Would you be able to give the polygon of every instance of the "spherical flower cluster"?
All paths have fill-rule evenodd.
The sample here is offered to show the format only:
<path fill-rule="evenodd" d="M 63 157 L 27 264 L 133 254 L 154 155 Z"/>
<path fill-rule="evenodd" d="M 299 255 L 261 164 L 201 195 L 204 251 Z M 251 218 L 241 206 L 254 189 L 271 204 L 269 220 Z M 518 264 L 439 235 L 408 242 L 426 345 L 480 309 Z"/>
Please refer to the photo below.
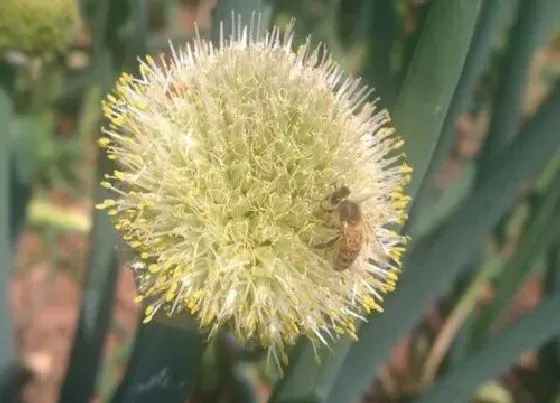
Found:
<path fill-rule="evenodd" d="M 44 55 L 54 51 L 58 51 L 65 48 L 68 44 L 78 21 L 78 2 L 74 0 L 0 0 L 0 55 L 6 51 L 22 51 L 27 53 Z"/>
<path fill-rule="evenodd" d="M 307 43 L 293 50 L 291 29 L 281 36 L 278 29 L 259 37 L 250 26 L 237 30 L 216 48 L 199 37 L 182 50 L 171 49 L 171 57 L 157 62 L 150 57 L 140 63 L 140 79 L 123 73 L 114 92 L 104 104 L 104 112 L 110 122 L 99 142 L 120 167 L 101 184 L 114 192 L 115 197 L 97 206 L 110 214 L 124 239 L 138 254 L 137 268 L 146 268 L 137 276 L 139 298 L 146 306 L 146 321 L 157 312 L 172 316 L 186 311 L 198 319 L 200 326 L 212 336 L 221 331 L 229 331 L 241 342 L 254 341 L 265 346 L 277 360 L 285 360 L 285 348 L 301 335 L 307 336 L 315 346 L 327 345 L 345 333 L 355 337 L 356 323 L 372 310 L 381 311 L 382 296 L 394 289 L 406 239 L 396 231 L 405 219 L 408 197 L 403 194 L 411 172 L 399 150 L 403 142 L 392 129 L 387 111 L 377 110 L 370 100 L 371 91 L 354 78 L 345 79 L 338 65 L 325 53 Z M 362 218 L 352 221 L 342 215 L 329 197 L 344 186 L 350 190 L 349 200 L 358 205 Z M 355 259 L 349 268 L 337 271 L 334 262 L 340 254 L 352 255 Z"/>

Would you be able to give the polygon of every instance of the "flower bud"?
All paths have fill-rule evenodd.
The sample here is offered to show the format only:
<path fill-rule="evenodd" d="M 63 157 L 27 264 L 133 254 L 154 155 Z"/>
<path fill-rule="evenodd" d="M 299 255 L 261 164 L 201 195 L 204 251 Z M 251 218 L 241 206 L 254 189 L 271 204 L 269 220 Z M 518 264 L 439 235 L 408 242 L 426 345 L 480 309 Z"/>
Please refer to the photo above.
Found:
<path fill-rule="evenodd" d="M 71 40 L 74 29 L 78 20 L 78 4 L 76 0 L 0 0 L 0 55 L 7 51 L 19 51 L 31 54 L 45 55 L 55 51 L 59 51 L 65 48 Z"/>

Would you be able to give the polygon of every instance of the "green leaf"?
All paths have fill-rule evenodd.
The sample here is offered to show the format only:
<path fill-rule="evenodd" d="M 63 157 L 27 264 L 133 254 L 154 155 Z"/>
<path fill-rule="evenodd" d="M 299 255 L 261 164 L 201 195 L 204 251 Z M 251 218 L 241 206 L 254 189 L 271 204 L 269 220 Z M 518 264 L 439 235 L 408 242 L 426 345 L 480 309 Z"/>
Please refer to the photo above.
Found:
<path fill-rule="evenodd" d="M 100 402 L 107 403 L 115 391 L 115 387 L 122 378 L 121 369 L 123 364 L 129 359 L 134 338 L 130 337 L 121 344 L 116 347 L 110 354 L 104 362 L 97 384 L 97 390 L 96 395 Z"/>
<path fill-rule="evenodd" d="M 10 135 L 13 113 L 11 94 L 14 76 L 14 72 L 7 62 L 1 59 L 2 55 L 0 52 L 0 154 L 0 204 L 0 294 L 5 300 L 0 305 L 0 320 L 2 324 L 0 331 L 0 398 L 6 398 L 6 401 L 15 401 L 19 391 L 16 384 L 16 353 L 10 306 L 8 298 L 14 246 L 12 239 L 12 232 L 10 227 L 11 219 L 12 194 L 10 193 L 12 165 L 10 161 L 11 154 Z"/>
<path fill-rule="evenodd" d="M 141 57 L 145 56 L 147 49 L 148 25 L 148 15 L 149 9 L 148 0 L 129 0 L 131 13 L 134 21 L 134 32 L 132 36 L 132 42 L 127 50 L 134 56 L 132 59 L 136 60 L 136 57 Z"/>
<path fill-rule="evenodd" d="M 538 44 L 539 34 L 546 19 L 546 11 L 553 3 L 540 0 L 534 1 L 524 1 L 517 8 L 517 21 L 510 30 L 505 56 L 501 62 L 498 86 L 494 101 L 490 129 L 482 148 L 475 178 L 475 186 L 483 179 L 495 159 L 507 146 L 519 129 L 522 108 L 529 67 Z M 498 245 L 503 243 L 506 223 L 511 222 L 511 212 L 501 217 L 494 231 Z M 474 263 L 466 270 L 460 281 L 470 278 L 478 262 L 474 259 Z M 511 6 L 518 6 L 518 1 L 510 2 L 508 12 L 501 14 L 509 17 L 512 13 Z M 454 347 L 459 350 L 468 351 L 468 345 L 463 345 L 456 343 Z M 508 2 L 485 2 L 489 7 L 504 4 Z M 470 336 L 460 337 L 461 340 L 468 340 Z"/>
<path fill-rule="evenodd" d="M 413 403 L 443 403 L 467 401 L 475 392 L 479 386 L 489 379 L 493 379 L 518 360 L 522 354 L 535 348 L 560 331 L 560 324 L 550 318 L 556 318 L 560 301 L 560 294 L 555 294 L 543 300 L 539 306 L 521 319 L 514 325 L 494 336 L 472 355 L 459 367 L 445 376 L 420 398 L 416 399 Z"/>
<path fill-rule="evenodd" d="M 560 372 L 560 338 L 558 334 L 542 346 L 539 351 L 538 356 L 540 371 L 544 380 L 544 386 L 540 389 L 544 389 L 540 395 L 554 395 L 560 392 L 560 388 L 556 379 L 556 375 Z M 560 231 L 556 238 L 549 247 L 546 256 L 546 273 L 544 281 L 544 291 L 546 295 L 553 295 L 559 293 L 560 289 Z M 549 401 L 555 401 L 551 398 Z"/>
<path fill-rule="evenodd" d="M 114 250 L 116 234 L 108 217 L 100 214 L 103 212 L 96 212 L 93 219 L 92 231 L 90 235 L 91 250 L 88 261 L 88 269 L 84 283 L 83 298 L 81 304 L 77 330 L 74 337 L 69 360 L 59 399 L 61 403 L 81 401 L 87 401 L 94 391 L 106 334 L 108 329 L 112 312 L 118 269 L 118 264 Z M 96 200 L 102 200 L 98 193 Z"/>
<path fill-rule="evenodd" d="M 407 32 L 408 30 L 404 29 L 405 33 L 405 38 L 403 42 L 400 58 L 399 73 L 399 80 L 401 85 L 404 80 L 408 72 L 408 69 L 415 53 L 426 22 L 429 11 L 434 2 L 433 1 L 411 2 L 405 0 L 400 2 L 401 8 L 400 12 L 404 19 L 411 15 L 415 25 L 412 32 Z"/>
<path fill-rule="evenodd" d="M 60 403 L 71 403 L 89 400 L 95 389 L 106 334 L 109 326 L 115 291 L 118 268 L 115 246 L 117 237 L 113 225 L 105 212 L 94 210 L 90 235 L 90 253 L 88 259 L 83 288 L 83 298 L 81 303 L 77 329 L 73 342 L 69 361 L 59 397 Z M 126 0 L 104 0 L 96 3 L 93 29 L 94 62 L 96 73 L 101 80 L 103 93 L 112 88 L 118 75 L 121 64 L 124 60 L 120 44 L 116 42 L 117 32 L 126 20 L 127 6 Z M 95 197 L 96 203 L 109 197 L 108 190 L 98 186 L 105 174 L 114 170 L 114 164 L 106 158 L 105 153 L 100 149 L 98 153 L 98 160 Z"/>
<path fill-rule="evenodd" d="M 269 401 L 271 403 L 286 403 L 323 402 L 327 396 L 342 364 L 344 357 L 350 346 L 350 340 L 345 337 L 342 342 L 338 342 L 336 353 L 326 348 L 318 351 L 319 358 L 318 362 L 315 352 L 309 341 L 303 339 L 299 341 L 290 355 L 290 362 L 285 375 L 276 385 Z M 320 365 L 325 362 L 327 365 Z"/>
<path fill-rule="evenodd" d="M 396 38 L 397 30 L 397 17 L 394 3 L 392 1 L 378 0 L 372 0 L 362 2 L 360 21 L 361 33 L 365 38 L 369 37 L 365 67 L 363 70 L 363 77 L 376 89 L 376 96 L 380 97 L 379 103 L 381 107 L 392 109 L 397 97 L 397 90 L 396 79 L 391 70 L 391 63 L 393 46 Z M 358 36 L 357 41 L 362 40 Z"/>
<path fill-rule="evenodd" d="M 545 293 L 550 294 L 556 293 L 560 291 L 560 235 L 559 233 L 555 240 L 552 242 L 547 251 L 547 255 L 546 262 L 547 260 L 546 275 L 544 285 L 544 289 Z"/>
<path fill-rule="evenodd" d="M 361 327 L 358 334 L 360 341 L 352 346 L 340 372 L 347 375 L 339 377 L 333 386 L 329 402 L 354 401 L 366 390 L 373 375 L 387 359 L 392 347 L 416 325 L 432 301 L 443 293 L 452 281 L 461 271 L 481 245 L 498 220 L 516 200 L 518 186 L 523 181 L 541 172 L 560 146 L 560 138 L 556 129 L 560 126 L 560 81 L 549 96 L 512 144 L 495 162 L 495 170 L 483 180 L 457 211 L 432 235 L 412 246 L 404 259 L 405 269 L 396 293 L 388 297 L 384 307 L 385 312 Z"/>
<path fill-rule="evenodd" d="M 471 348 L 475 349 L 490 333 L 493 325 L 501 318 L 508 308 L 513 297 L 525 278 L 531 271 L 531 264 L 539 253 L 552 241 L 554 236 L 560 233 L 560 219 L 555 219 L 560 211 L 560 171 L 559 171 L 536 216 L 523 236 L 521 241 L 513 258 L 506 263 L 499 279 L 492 302 L 484 308 L 479 317 L 473 330 Z M 558 224 L 556 228 L 553 223 Z"/>
<path fill-rule="evenodd" d="M 475 174 L 475 170 L 474 163 L 468 163 L 463 170 L 457 179 L 435 200 L 429 200 L 431 205 L 416 218 L 414 226 L 409 228 L 409 232 L 413 233 L 413 239 L 419 239 L 432 231 L 444 222 L 444 220 L 452 214 L 456 208 L 460 207 L 462 201 L 469 195 Z"/>
<path fill-rule="evenodd" d="M 550 14 L 554 14 L 555 8 L 558 8 L 559 3 L 547 0 L 522 0 L 519 6 L 517 21 L 511 30 L 508 41 L 508 45 L 499 76 L 499 82 L 493 105 L 492 117 L 487 138 L 481 152 L 480 159 L 479 176 L 484 175 L 491 167 L 496 156 L 500 154 L 517 133 L 520 125 L 523 105 L 525 100 L 524 96 L 528 79 L 529 68 L 538 45 L 541 33 L 545 27 Z"/>
<path fill-rule="evenodd" d="M 481 6 L 481 0 L 458 0 L 450 2 L 436 2 L 432 5 L 419 43 L 407 72 L 406 78 L 397 100 L 393 114 L 394 124 L 398 131 L 405 139 L 405 150 L 409 164 L 414 168 L 413 180 L 408 189 L 408 193 L 414 197 L 422 182 L 440 134 L 444 121 L 464 64 Z"/>
<path fill-rule="evenodd" d="M 41 160 L 40 154 L 47 141 L 45 137 L 50 135 L 52 128 L 50 119 L 44 119 L 41 113 L 29 114 L 14 119 L 10 141 L 10 178 L 10 192 L 11 196 L 10 217 L 10 226 L 12 243 L 15 243 L 27 219 L 28 210 L 32 193 L 33 182 L 40 170 L 45 168 Z"/>
<path fill-rule="evenodd" d="M 232 388 L 234 390 L 233 393 L 237 400 L 236 401 L 244 403 L 259 403 L 260 399 L 257 391 L 253 381 L 249 377 L 242 373 L 236 373 L 234 376 Z"/>
<path fill-rule="evenodd" d="M 442 362 L 448 349 L 452 344 L 454 340 L 454 336 L 462 330 L 465 323 L 469 326 L 470 315 L 475 309 L 480 300 L 480 296 L 483 288 L 491 278 L 496 276 L 502 268 L 503 264 L 503 260 L 499 256 L 489 255 L 484 264 L 478 272 L 465 290 L 461 293 L 451 311 L 447 316 L 443 325 L 436 335 L 434 340 L 423 364 L 421 383 L 426 386 L 432 384 L 441 367 Z"/>
<path fill-rule="evenodd" d="M 456 125 L 459 115 L 464 112 L 472 93 L 474 87 L 487 65 L 493 43 L 492 39 L 503 23 L 504 17 L 510 15 L 513 7 L 517 4 L 516 0 L 506 0 L 502 1 L 484 1 L 476 26 L 475 30 L 461 74 L 445 117 L 440 136 L 429 164 L 424 181 L 416 196 L 409 214 L 410 218 L 407 224 L 407 231 L 416 236 L 417 221 L 421 218 L 422 214 L 429 204 L 429 200 L 433 185 L 433 178 L 441 168 L 450 151 L 456 136 Z"/>
<path fill-rule="evenodd" d="M 193 391 L 199 374 L 204 346 L 202 337 L 195 331 L 186 331 L 182 329 L 170 327 L 159 323 L 151 322 L 147 324 L 140 324 L 136 337 L 134 349 L 123 380 L 110 401 L 116 403 L 139 403 L 161 401 L 168 403 L 178 402 L 182 403 Z"/>

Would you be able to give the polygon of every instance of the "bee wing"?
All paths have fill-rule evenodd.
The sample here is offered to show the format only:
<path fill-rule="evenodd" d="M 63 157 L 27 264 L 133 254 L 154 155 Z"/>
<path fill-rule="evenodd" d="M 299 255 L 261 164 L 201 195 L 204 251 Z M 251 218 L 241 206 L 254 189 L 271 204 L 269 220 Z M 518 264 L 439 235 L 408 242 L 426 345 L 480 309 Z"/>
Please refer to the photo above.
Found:
<path fill-rule="evenodd" d="M 353 201 L 359 204 L 364 202 L 368 200 L 373 197 L 375 193 L 373 192 L 370 192 L 366 193 L 358 194 L 354 199 L 353 197 Z"/>
<path fill-rule="evenodd" d="M 361 222 L 363 234 L 363 236 L 365 243 L 369 244 L 373 243 L 375 248 L 381 253 L 383 252 L 383 248 L 378 239 L 377 234 L 376 226 L 375 226 L 371 217 L 364 217 Z"/>

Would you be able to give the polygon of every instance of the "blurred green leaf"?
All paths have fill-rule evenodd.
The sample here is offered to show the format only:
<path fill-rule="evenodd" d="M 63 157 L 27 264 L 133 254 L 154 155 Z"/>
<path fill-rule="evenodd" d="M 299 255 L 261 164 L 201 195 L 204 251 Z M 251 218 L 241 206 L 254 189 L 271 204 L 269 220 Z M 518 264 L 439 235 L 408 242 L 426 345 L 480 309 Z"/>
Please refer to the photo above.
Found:
<path fill-rule="evenodd" d="M 374 87 L 376 91 L 375 95 L 380 97 L 379 105 L 391 110 L 397 98 L 397 88 L 396 79 L 391 69 L 391 63 L 393 47 L 396 39 L 397 29 L 397 17 L 394 3 L 392 1 L 380 0 L 371 0 L 362 2 L 359 27 L 357 41 L 368 39 L 367 55 L 362 75 L 370 85 Z"/>
<path fill-rule="evenodd" d="M 133 29 L 126 47 L 127 56 L 126 60 L 135 64 L 138 57 L 144 57 L 147 52 L 148 24 L 149 3 L 153 0 L 128 0 L 131 17 L 133 24 Z"/>
<path fill-rule="evenodd" d="M 12 270 L 12 262 L 14 247 L 14 243 L 11 225 L 11 208 L 14 202 L 10 187 L 12 178 L 11 170 L 14 166 L 11 162 L 11 146 L 10 141 L 13 109 L 11 95 L 15 71 L 2 58 L 0 53 L 0 150 L 1 155 L 0 160 L 0 261 L 2 265 L 0 269 L 0 294 L 4 300 L 0 305 L 0 320 L 2 324 L 0 331 L 0 398 L 4 401 L 16 401 L 19 391 L 16 382 L 16 373 L 17 369 L 14 333 L 10 309 L 9 292 L 9 287 Z"/>
<path fill-rule="evenodd" d="M 32 116 L 24 116 L 18 119 L 14 119 L 9 138 L 9 143 L 7 147 L 9 151 L 10 177 L 9 183 L 10 205 L 10 213 L 9 217 L 11 244 L 15 245 L 18 237 L 26 221 L 27 209 L 31 195 L 32 180 L 38 169 L 38 143 L 37 138 L 40 138 L 40 132 L 48 129 L 42 126 L 42 119 Z"/>
<path fill-rule="evenodd" d="M 490 253 L 483 266 L 478 272 L 466 290 L 462 293 L 450 312 L 445 319 L 445 323 L 437 333 L 423 364 L 422 377 L 421 382 L 426 387 L 432 384 L 441 367 L 442 362 L 457 333 L 461 331 L 464 323 L 468 321 L 469 317 L 476 307 L 480 299 L 483 288 L 492 277 L 499 273 L 503 265 L 503 259 Z"/>
<path fill-rule="evenodd" d="M 257 391 L 253 381 L 245 374 L 240 371 L 236 371 L 234 375 L 233 385 L 232 388 L 234 392 L 233 393 L 236 399 L 235 402 L 250 403 L 259 403 L 260 399 Z"/>
<path fill-rule="evenodd" d="M 506 53 L 504 58 L 500 61 L 498 71 L 496 75 L 497 86 L 491 118 L 490 129 L 480 152 L 480 159 L 475 177 L 475 186 L 485 177 L 496 157 L 505 149 L 519 129 L 525 89 L 527 83 L 530 64 L 538 44 L 539 36 L 538 32 L 543 30 L 541 26 L 547 20 L 546 11 L 553 4 L 545 0 L 529 1 L 522 0 L 520 4 L 518 0 L 510 3 L 510 9 L 515 5 L 516 13 L 502 13 L 502 16 L 512 17 L 514 24 L 507 36 Z M 512 217 L 512 210 L 500 218 L 494 231 L 495 238 L 499 246 L 506 240 L 505 230 Z M 461 288 L 473 275 L 473 271 L 479 264 L 478 258 L 473 258 L 470 266 L 456 283 L 456 287 Z M 468 345 L 462 346 L 456 343 L 455 348 L 468 351 Z M 496 5 L 504 2 L 487 2 Z M 471 337 L 463 337 L 464 341 Z"/>
<path fill-rule="evenodd" d="M 531 222 L 519 245 L 513 258 L 505 264 L 498 281 L 492 302 L 483 309 L 473 330 L 471 348 L 475 350 L 491 332 L 492 327 L 502 316 L 510 305 L 511 300 L 526 277 L 531 271 L 531 265 L 537 254 L 547 247 L 560 228 L 560 219 L 556 219 L 560 209 L 560 171 L 559 171 L 535 218 Z"/>
<path fill-rule="evenodd" d="M 405 258 L 404 269 L 397 293 L 389 296 L 384 306 L 385 312 L 362 326 L 358 334 L 360 341 L 352 346 L 340 372 L 346 376 L 338 378 L 334 385 L 330 402 L 350 401 L 358 397 L 366 390 L 372 376 L 387 358 L 391 348 L 416 325 L 431 302 L 441 294 L 461 271 L 499 219 L 515 201 L 519 183 L 540 173 L 560 146 L 560 137 L 557 132 L 560 122 L 560 81 L 531 120 L 526 125 L 507 151 L 501 154 L 494 164 L 495 170 L 485 178 L 454 214 L 430 236 L 412 245 Z M 353 394 L 347 394 L 344 390 L 351 390 Z"/>
<path fill-rule="evenodd" d="M 411 23 L 411 27 L 407 27 L 404 23 L 403 25 L 405 36 L 402 46 L 400 61 L 398 78 L 401 85 L 408 73 L 408 69 L 415 53 L 426 22 L 429 11 L 434 2 L 433 0 L 414 2 L 405 0 L 397 3 L 397 8 L 400 2 L 401 8 L 401 12 L 404 20 L 409 19 Z"/>
<path fill-rule="evenodd" d="M 552 395 L 556 396 L 560 391 L 560 386 L 557 381 L 557 374 L 560 373 L 560 332 L 554 338 L 550 340 L 541 347 L 538 354 L 540 374 L 540 377 L 543 381 L 543 387 L 539 388 L 540 396 L 543 396 L 544 401 L 553 401 Z M 546 295 L 553 295 L 559 293 L 560 289 L 560 230 L 556 237 L 547 250 L 546 259 L 547 266 L 544 281 L 544 291 Z"/>
<path fill-rule="evenodd" d="M 558 307 L 560 303 L 560 294 L 555 294 L 546 298 L 534 309 L 528 314 L 523 316 L 517 323 L 489 339 L 483 346 L 469 357 L 463 364 L 439 381 L 428 391 L 422 396 L 414 401 L 414 403 L 443 403 L 467 401 L 480 385 L 489 379 L 493 379 L 506 369 L 517 361 L 522 354 L 538 346 L 560 331 L 560 324 L 555 320 L 550 319 L 557 317 Z"/>
<path fill-rule="evenodd" d="M 326 399 L 341 366 L 345 356 L 350 346 L 350 340 L 345 337 L 342 341 L 337 344 L 336 354 L 327 348 L 322 349 L 318 351 L 320 363 L 318 362 L 313 348 L 310 342 L 303 339 L 298 342 L 290 355 L 290 361 L 284 377 L 276 384 L 269 403 L 303 403 L 322 402 Z"/>
<path fill-rule="evenodd" d="M 96 78 L 96 71 L 95 66 L 89 65 L 86 69 L 77 74 L 66 77 L 63 87 L 52 96 L 47 99 L 48 103 L 60 104 L 76 98 L 89 87 Z"/>
<path fill-rule="evenodd" d="M 154 322 L 146 324 L 140 324 L 137 332 L 134 349 L 123 380 L 111 400 L 114 403 L 138 403 L 160 401 L 168 403 L 178 402 L 183 403 L 193 390 L 199 374 L 204 346 L 203 340 L 197 332 L 191 332 Z"/>
<path fill-rule="evenodd" d="M 85 275 L 83 297 L 81 304 L 77 330 L 74 337 L 69 360 L 59 399 L 61 403 L 72 403 L 78 401 L 87 401 L 94 391 L 97 377 L 100 366 L 101 356 L 113 306 L 118 270 L 118 265 L 114 249 L 116 236 L 109 218 L 103 216 L 99 213 L 95 213 L 90 240 L 91 249 L 88 261 L 88 270 Z M 97 196 L 96 200 L 102 198 Z"/>
<path fill-rule="evenodd" d="M 487 65 L 492 46 L 492 40 L 498 30 L 502 25 L 504 18 L 511 14 L 517 0 L 505 0 L 501 1 L 485 0 L 477 21 L 474 33 L 462 71 L 444 120 L 440 136 L 429 164 L 424 181 L 416 196 L 409 214 L 410 218 L 407 224 L 407 230 L 414 236 L 417 232 L 417 221 L 422 218 L 422 213 L 428 207 L 430 193 L 433 188 L 433 179 L 435 175 L 441 168 L 450 151 L 456 136 L 456 130 L 457 119 L 465 110 L 472 93 L 474 86 Z"/>
<path fill-rule="evenodd" d="M 115 385 L 117 385 L 121 378 L 121 365 L 127 361 L 130 356 L 130 352 L 133 340 L 127 341 L 115 348 L 115 349 L 110 355 L 104 363 L 103 368 L 101 371 L 97 386 L 97 395 L 100 401 L 104 403 L 108 402 L 111 397 L 114 393 Z"/>
<path fill-rule="evenodd" d="M 508 40 L 508 47 L 501 63 L 498 86 L 494 100 L 492 111 L 492 117 L 487 137 L 481 151 L 479 165 L 478 176 L 486 175 L 497 155 L 501 153 L 517 133 L 520 125 L 525 92 L 528 79 L 529 68 L 538 45 L 543 30 L 550 15 L 559 7 L 560 3 L 548 0 L 521 0 L 518 11 L 517 21 L 511 30 Z"/>
<path fill-rule="evenodd" d="M 544 284 L 544 290 L 546 294 L 553 294 L 560 291 L 560 234 L 558 234 L 554 240 L 548 248 L 547 253 L 547 261 L 546 274 Z"/>
<path fill-rule="evenodd" d="M 182 5 L 180 0 L 152 0 L 153 5 L 158 5 L 163 8 L 163 23 L 171 32 L 174 35 L 180 31 L 179 21 L 178 20 L 177 15 L 181 10 Z"/>
<path fill-rule="evenodd" d="M 59 403 L 72 403 L 89 400 L 95 389 L 105 338 L 109 325 L 113 305 L 118 269 L 118 263 L 115 250 L 116 232 L 108 216 L 102 211 L 94 210 L 90 235 L 90 250 L 86 272 L 84 276 L 83 295 L 77 329 L 73 342 L 68 365 L 59 396 Z M 93 5 L 95 12 L 93 16 L 93 63 L 97 76 L 101 81 L 102 92 L 106 93 L 112 88 L 126 58 L 118 39 L 118 31 L 127 19 L 128 5 L 127 0 L 101 0 Z M 106 158 L 105 153 L 100 149 L 98 153 L 97 177 L 95 181 L 95 202 L 109 198 L 108 190 L 98 186 L 104 175 L 114 169 L 114 164 Z"/>
<path fill-rule="evenodd" d="M 202 403 L 210 403 L 225 400 L 242 403 L 259 403 L 259 397 L 256 388 L 255 376 L 251 376 L 248 370 L 252 367 L 243 363 L 239 363 L 236 356 L 239 349 L 241 347 L 234 337 L 228 334 L 224 334 L 212 340 L 204 353 L 203 363 L 199 383 L 197 389 L 191 398 L 194 401 Z"/>
<path fill-rule="evenodd" d="M 287 23 L 288 24 L 292 18 L 296 19 L 293 29 L 294 37 L 294 43 L 297 45 L 310 36 L 311 47 L 315 47 L 320 44 L 325 45 L 331 55 L 342 65 L 346 71 L 351 63 L 346 57 L 343 42 L 337 32 L 337 22 L 339 18 L 339 12 L 341 4 L 341 0 L 326 0 L 317 8 L 311 2 L 291 1 L 280 1 L 268 0 L 274 4 L 274 8 L 273 12 L 276 25 L 283 29 Z"/>
<path fill-rule="evenodd" d="M 430 206 L 422 213 L 417 216 L 416 223 L 409 231 L 413 232 L 415 238 L 419 239 L 423 236 L 429 233 L 442 223 L 449 215 L 453 213 L 456 208 L 460 207 L 461 203 L 471 190 L 473 179 L 475 175 L 475 168 L 474 163 L 470 163 L 465 166 L 457 179 L 447 187 L 440 197 L 435 200 L 430 200 Z"/>

